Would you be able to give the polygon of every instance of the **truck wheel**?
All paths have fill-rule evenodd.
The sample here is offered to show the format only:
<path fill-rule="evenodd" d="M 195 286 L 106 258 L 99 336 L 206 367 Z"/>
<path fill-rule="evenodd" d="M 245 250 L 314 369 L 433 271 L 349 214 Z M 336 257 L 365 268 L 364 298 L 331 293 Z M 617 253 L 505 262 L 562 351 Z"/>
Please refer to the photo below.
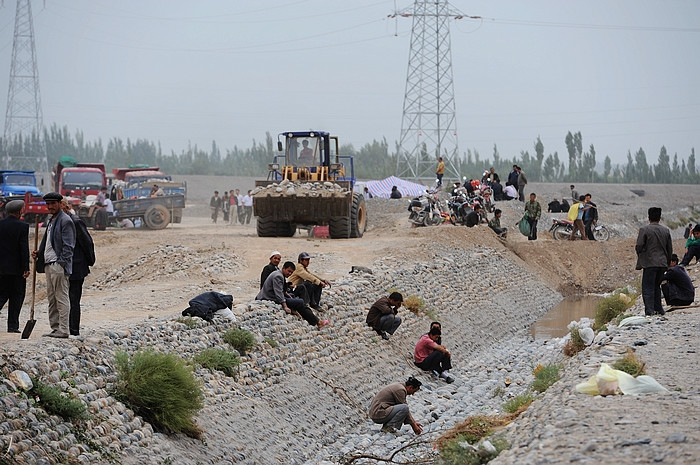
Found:
<path fill-rule="evenodd" d="M 350 237 L 350 217 L 332 217 L 329 222 L 329 234 L 330 238 L 335 239 L 342 239 Z"/>
<path fill-rule="evenodd" d="M 360 193 L 355 193 L 353 196 L 353 203 L 351 208 L 350 229 L 350 238 L 361 238 L 366 229 L 367 223 L 366 208 L 363 195 Z"/>
<path fill-rule="evenodd" d="M 163 229 L 169 224 L 170 220 L 170 214 L 168 210 L 165 206 L 161 205 L 151 205 L 146 211 L 144 215 L 144 222 L 146 226 L 150 229 Z"/>
<path fill-rule="evenodd" d="M 257 216 L 257 233 L 259 237 L 277 237 L 277 231 L 276 224 L 271 217 Z"/>

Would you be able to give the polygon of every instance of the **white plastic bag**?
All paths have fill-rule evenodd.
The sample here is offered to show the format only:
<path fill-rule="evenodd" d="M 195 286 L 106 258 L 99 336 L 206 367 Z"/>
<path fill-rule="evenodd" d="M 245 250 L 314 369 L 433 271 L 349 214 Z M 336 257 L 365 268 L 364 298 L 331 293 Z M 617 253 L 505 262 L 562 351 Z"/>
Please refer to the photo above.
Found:
<path fill-rule="evenodd" d="M 613 369 L 607 363 L 602 363 L 598 373 L 585 382 L 576 385 L 576 391 L 580 393 L 595 395 L 612 395 L 618 392 L 629 395 L 659 392 L 670 392 L 658 383 L 655 379 L 650 376 L 643 375 L 636 378 L 622 371 Z"/>

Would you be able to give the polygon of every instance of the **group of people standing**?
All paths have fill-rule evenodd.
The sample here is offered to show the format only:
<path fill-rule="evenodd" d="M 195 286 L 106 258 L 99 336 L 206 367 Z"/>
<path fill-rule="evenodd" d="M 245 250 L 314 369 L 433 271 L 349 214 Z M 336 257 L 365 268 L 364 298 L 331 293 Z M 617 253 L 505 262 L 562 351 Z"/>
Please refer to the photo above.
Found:
<path fill-rule="evenodd" d="M 217 224 L 219 213 L 222 213 L 224 224 L 233 225 L 238 221 L 241 224 L 250 224 L 253 212 L 253 202 L 250 189 L 246 194 L 241 194 L 239 189 L 232 189 L 220 197 L 218 190 L 214 191 L 214 195 L 211 197 L 209 206 L 211 214 L 211 220 Z"/>
<path fill-rule="evenodd" d="M 6 209 L 9 216 L 0 222 L 0 310 L 9 300 L 7 331 L 11 333 L 19 333 L 19 316 L 26 292 L 26 280 L 30 274 L 30 255 L 34 263 L 35 272 L 44 273 L 46 277 L 49 321 L 51 332 L 43 335 L 55 338 L 67 338 L 71 335 L 79 336 L 81 311 L 80 304 L 84 279 L 90 272 L 90 268 L 95 262 L 94 244 L 86 225 L 75 213 L 60 193 L 52 192 L 42 196 L 51 217 L 46 226 L 46 230 L 38 250 L 29 251 L 28 236 L 29 224 L 20 221 L 25 205 L 23 200 L 15 200 L 8 203 Z"/>

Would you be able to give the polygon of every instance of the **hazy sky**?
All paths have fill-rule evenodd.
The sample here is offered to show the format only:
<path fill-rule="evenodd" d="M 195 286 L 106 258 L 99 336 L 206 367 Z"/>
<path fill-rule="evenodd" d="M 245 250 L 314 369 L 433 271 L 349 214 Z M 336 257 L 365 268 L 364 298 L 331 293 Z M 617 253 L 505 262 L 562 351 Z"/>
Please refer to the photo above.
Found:
<path fill-rule="evenodd" d="M 190 142 L 208 150 L 213 139 L 223 148 L 249 148 L 253 139 L 264 140 L 265 132 L 313 129 L 330 131 L 356 147 L 386 136 L 392 149 L 400 134 L 412 18 L 387 18 L 396 9 L 411 9 L 412 1 L 390 0 L 249 0 L 45 0 L 32 2 L 45 126 L 54 123 L 83 131 L 87 139 L 142 138 L 160 142 L 165 152 L 185 150 Z M 607 154 L 616 162 L 624 162 L 628 150 L 645 149 L 649 161 L 655 163 L 661 146 L 685 159 L 693 146 L 700 149 L 700 25 L 700 1 L 597 0 L 477 1 L 454 0 L 451 5 L 465 14 L 482 16 L 482 20 L 462 19 L 451 22 L 452 56 L 460 153 L 476 148 L 483 158 L 492 156 L 494 142 L 506 158 L 532 148 L 540 134 L 547 154 L 557 151 L 566 159 L 565 134 L 581 130 L 585 148 L 594 143 L 600 165 Z M 6 108 L 16 1 L 6 0 L 0 14 L 0 108 Z"/>

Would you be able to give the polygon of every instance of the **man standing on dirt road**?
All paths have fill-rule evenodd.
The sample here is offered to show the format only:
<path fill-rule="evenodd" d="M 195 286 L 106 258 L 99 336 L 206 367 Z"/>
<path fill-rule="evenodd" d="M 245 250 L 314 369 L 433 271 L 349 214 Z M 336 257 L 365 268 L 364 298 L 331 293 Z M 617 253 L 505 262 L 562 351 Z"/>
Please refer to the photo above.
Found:
<path fill-rule="evenodd" d="M 69 296 L 69 278 L 72 273 L 73 254 L 76 241 L 76 230 L 72 219 L 61 210 L 60 202 L 64 198 L 59 193 L 51 192 L 43 196 L 47 209 L 52 216 L 50 220 L 38 251 L 32 251 L 32 257 L 36 259 L 36 268 L 37 272 L 46 274 L 47 288 L 47 296 L 49 308 L 49 321 L 52 332 L 44 335 L 49 337 L 62 338 L 68 338 L 69 330 L 70 301 Z"/>
<path fill-rule="evenodd" d="M 537 224 L 541 216 L 541 208 L 540 204 L 536 200 L 536 194 L 531 192 L 529 200 L 525 205 L 525 212 L 527 215 L 527 220 L 530 226 L 530 235 L 528 236 L 528 240 L 537 240 Z"/>
<path fill-rule="evenodd" d="M 69 299 L 70 303 L 69 322 L 69 334 L 73 336 L 80 336 L 81 302 L 83 286 L 85 277 L 90 273 L 89 267 L 94 265 L 96 260 L 93 240 L 84 221 L 75 214 L 67 200 L 65 198 L 61 200 L 61 210 L 70 217 L 74 224 L 76 232 L 76 242 L 73 255 L 72 272 L 69 278 Z"/>
<path fill-rule="evenodd" d="M 661 315 L 665 314 L 661 301 L 662 292 L 660 287 L 664 274 L 670 263 L 673 255 L 671 235 L 668 228 L 659 224 L 661 217 L 662 208 L 652 206 L 648 211 L 649 224 L 640 228 L 635 247 L 637 258 L 636 270 L 643 270 L 642 281 L 642 295 L 645 308 L 645 315 L 649 316 L 657 314 Z"/>
<path fill-rule="evenodd" d="M 410 413 L 406 400 L 406 396 L 415 394 L 420 388 L 423 383 L 411 376 L 405 383 L 393 383 L 385 387 L 376 394 L 371 403 L 369 411 L 369 415 L 373 422 L 377 424 L 382 424 L 382 432 L 390 432 L 392 433 L 401 428 L 403 424 L 409 424 L 417 436 L 422 433 L 422 425 L 414 420 Z"/>
<path fill-rule="evenodd" d="M 211 197 L 210 202 L 211 218 L 215 224 L 218 218 L 218 213 L 221 208 L 222 200 L 219 196 L 219 192 L 214 190 L 214 195 Z"/>
<path fill-rule="evenodd" d="M 438 164 L 436 169 L 437 187 L 439 190 L 442 186 L 442 181 L 444 174 L 445 169 L 445 165 L 442 157 L 438 157 Z"/>
<path fill-rule="evenodd" d="M 8 310 L 7 333 L 20 333 L 19 326 L 19 318 L 26 291 L 26 280 L 30 273 L 29 268 L 29 251 L 28 238 L 29 224 L 20 220 L 24 206 L 24 200 L 14 200 L 7 203 L 5 208 L 7 217 L 0 221 L 0 310 L 9 301 Z"/>

